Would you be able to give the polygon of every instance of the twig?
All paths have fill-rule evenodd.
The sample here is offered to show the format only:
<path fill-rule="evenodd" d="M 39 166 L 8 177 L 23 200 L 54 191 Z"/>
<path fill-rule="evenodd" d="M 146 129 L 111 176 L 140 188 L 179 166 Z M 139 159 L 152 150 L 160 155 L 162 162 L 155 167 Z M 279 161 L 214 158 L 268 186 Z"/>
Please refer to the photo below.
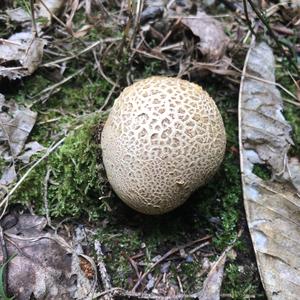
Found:
<path fill-rule="evenodd" d="M 194 253 L 200 249 L 210 244 L 210 242 L 206 242 L 196 247 L 189 251 L 189 254 L 193 254 Z"/>
<path fill-rule="evenodd" d="M 85 12 L 87 17 L 90 18 L 91 16 L 91 0 L 85 0 Z"/>
<path fill-rule="evenodd" d="M 112 85 L 118 85 L 118 84 L 108 77 L 104 72 L 101 66 L 100 60 L 98 60 L 95 49 L 93 49 L 93 53 L 95 61 L 96 62 L 97 68 L 101 76 L 108 82 Z"/>
<path fill-rule="evenodd" d="M 183 294 L 183 288 L 179 275 L 176 276 L 179 286 L 181 294 L 182 292 Z"/>
<path fill-rule="evenodd" d="M 8 265 L 4 266 L 6 262 L 8 261 L 8 254 L 6 245 L 4 237 L 3 230 L 2 226 L 0 224 L 0 238 L 2 254 L 2 264 L 4 267 L 3 274 L 3 279 L 2 277 L 3 283 L 3 287 L 4 293 L 6 296 L 7 292 L 8 283 L 7 279 L 8 269 Z"/>
<path fill-rule="evenodd" d="M 61 81 L 52 85 L 51 86 L 46 88 L 35 95 L 31 98 L 36 98 L 36 97 L 41 95 L 49 91 L 51 92 L 56 88 L 62 85 L 70 80 L 74 77 L 83 72 L 85 68 L 82 68 L 73 74 L 69 76 Z M 39 100 L 33 102 L 28 106 L 29 108 L 36 104 L 41 99 L 37 99 Z"/>
<path fill-rule="evenodd" d="M 109 276 L 105 265 L 103 259 L 103 253 L 102 251 L 100 242 L 97 240 L 95 240 L 94 246 L 97 256 L 97 263 L 100 275 L 104 290 L 106 292 L 112 289 L 112 288 Z M 109 295 L 108 297 L 103 297 L 106 299 L 110 299 Z M 108 293 L 104 294 L 105 295 Z"/>
<path fill-rule="evenodd" d="M 123 256 L 128 260 L 135 272 L 138 279 L 139 279 L 141 275 L 140 274 L 138 270 L 137 264 L 135 262 L 130 256 L 125 253 L 123 253 Z"/>
<path fill-rule="evenodd" d="M 240 73 L 242 74 L 242 80 L 243 76 L 249 78 L 259 81 L 269 84 L 277 86 L 279 88 L 289 95 L 291 97 L 296 100 L 298 100 L 297 97 L 283 86 L 280 84 L 276 82 L 267 80 L 264 79 L 250 74 L 245 71 L 243 71 L 236 67 L 235 65 L 231 64 L 230 63 L 231 67 L 232 67 Z M 293 104 L 298 105 L 298 103 L 291 101 Z"/>
<path fill-rule="evenodd" d="M 134 44 L 137 33 L 139 29 L 140 20 L 140 16 L 143 8 L 144 2 L 144 0 L 137 0 L 136 9 L 135 20 L 133 29 L 133 33 L 131 37 L 130 46 L 132 49 L 134 46 Z"/>
<path fill-rule="evenodd" d="M 34 4 L 34 0 L 30 0 L 31 17 L 32 21 L 32 25 L 33 29 L 32 28 L 33 34 L 33 36 L 34 38 L 38 37 L 38 33 L 36 24 L 35 19 Z"/>
<path fill-rule="evenodd" d="M 246 19 L 246 21 L 248 25 L 250 32 L 254 35 L 256 35 L 252 26 L 252 23 L 249 17 L 248 12 L 246 0 L 243 0 L 244 11 Z"/>
<path fill-rule="evenodd" d="M 176 247 L 173 248 L 166 253 L 159 259 L 153 264 L 150 267 L 140 278 L 133 288 L 132 291 L 133 292 L 137 291 L 136 290 L 142 282 L 151 271 L 154 268 L 163 261 L 170 256 L 184 248 L 189 247 L 201 241 L 202 241 L 212 238 L 209 235 L 204 237 L 188 243 L 182 246 Z"/>
<path fill-rule="evenodd" d="M 62 21 L 54 14 L 53 13 L 47 6 L 44 2 L 43 0 L 39 0 L 39 1 L 44 7 L 51 16 L 54 19 L 65 28 L 66 26 L 66 24 Z"/>
<path fill-rule="evenodd" d="M 252 1 L 253 0 L 247 0 L 255 13 L 256 13 L 257 16 L 265 26 L 270 35 L 274 40 L 278 47 L 279 47 L 283 54 L 285 54 L 285 51 L 282 45 L 282 42 L 280 42 L 270 26 L 262 13 L 257 8 Z M 289 55 L 285 55 L 291 64 L 295 69 L 296 72 L 299 73 L 298 67 Z M 294 56 L 294 54 L 292 50 L 289 46 L 290 45 L 283 44 L 286 46 L 287 46 L 291 54 Z"/>
<path fill-rule="evenodd" d="M 102 2 L 102 0 L 95 0 L 96 4 L 100 7 L 101 12 L 99 13 L 103 12 L 104 13 L 106 17 L 110 17 L 110 15 L 106 8 L 105 7 Z"/>
<path fill-rule="evenodd" d="M 158 56 L 156 56 L 148 52 L 134 48 L 131 49 L 131 50 L 144 55 L 144 56 L 156 59 L 162 61 L 166 61 L 166 60 L 165 56 L 164 58 L 162 58 Z"/>
<path fill-rule="evenodd" d="M 44 184 L 44 202 L 46 217 L 48 225 L 48 226 L 52 227 L 51 224 L 51 219 L 49 214 L 48 201 L 48 184 L 50 177 L 51 169 L 48 165 L 47 169 L 46 176 L 45 176 L 43 184 Z"/>
<path fill-rule="evenodd" d="M 105 295 L 110 294 L 114 296 L 122 297 L 122 299 L 127 298 L 133 298 L 149 300 L 168 300 L 191 299 L 195 299 L 197 298 L 192 295 L 187 295 L 181 294 L 174 296 L 159 296 L 154 294 L 142 293 L 127 291 L 121 288 L 112 288 L 112 289 L 99 293 L 95 294 L 93 299 L 100 299 Z"/>
<path fill-rule="evenodd" d="M 71 56 L 60 59 L 47 63 L 41 65 L 41 67 L 49 67 L 55 65 L 59 63 L 68 61 L 78 57 L 88 52 L 99 45 L 99 44 L 106 43 L 121 41 L 122 39 L 121 37 L 117 37 L 115 38 L 111 38 L 101 39 L 98 41 L 92 44 L 81 51 L 79 53 L 71 55 Z"/>
<path fill-rule="evenodd" d="M 102 299 L 102 297 L 108 294 L 116 293 L 117 292 L 124 289 L 119 288 L 111 288 L 111 289 L 98 293 L 96 293 L 94 294 L 92 299 L 94 300 L 98 299 Z"/>
<path fill-rule="evenodd" d="M 262 294 L 260 295 L 243 295 L 243 299 L 258 299 L 259 296 L 263 298 L 264 298 L 264 295 Z M 233 299 L 236 297 L 231 294 L 221 294 L 220 297 L 223 298 L 228 298 Z"/>
<path fill-rule="evenodd" d="M 98 111 L 98 112 L 102 112 L 104 108 L 105 108 L 109 101 L 117 86 L 117 83 L 115 83 L 113 87 L 111 89 L 108 95 L 105 100 L 103 105 L 102 105 Z"/>
<path fill-rule="evenodd" d="M 167 40 L 173 32 L 176 26 L 181 22 L 182 18 L 181 16 L 180 18 L 178 18 L 172 27 L 168 32 L 161 42 L 160 43 L 156 48 L 160 48 Z"/>

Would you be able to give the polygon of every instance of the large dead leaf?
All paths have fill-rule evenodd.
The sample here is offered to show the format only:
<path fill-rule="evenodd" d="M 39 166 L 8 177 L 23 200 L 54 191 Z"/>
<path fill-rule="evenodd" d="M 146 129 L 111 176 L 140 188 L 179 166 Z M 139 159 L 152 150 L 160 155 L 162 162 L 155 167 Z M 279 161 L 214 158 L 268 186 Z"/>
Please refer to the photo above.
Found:
<path fill-rule="evenodd" d="M 33 298 L 38 300 L 47 299 L 91 299 L 92 287 L 93 282 L 86 277 L 84 270 L 81 269 L 81 261 L 75 250 L 67 242 L 64 238 L 58 235 L 52 230 L 46 230 L 47 220 L 43 217 L 28 215 L 7 215 L 1 222 L 4 232 L 4 238 L 9 258 L 13 255 L 15 256 L 8 265 L 8 291 L 19 300 L 28 300 Z M 2 249 L 0 246 L 0 265 L 3 261 L 3 256 Z"/>
<path fill-rule="evenodd" d="M 249 49 L 246 61 L 240 91 L 240 143 L 241 165 L 244 200 L 248 224 L 254 247 L 260 274 L 268 299 L 293 300 L 299 299 L 300 291 L 300 208 L 299 185 L 299 174 L 300 166 L 298 160 L 292 160 L 288 163 L 287 153 L 292 143 L 290 136 L 291 127 L 284 118 L 281 112 L 283 108 L 281 96 L 275 85 L 274 69 L 275 65 L 272 50 L 263 42 Z M 264 180 L 254 174 L 253 169 L 256 164 L 269 168 L 272 173 L 272 180 Z M 263 80 L 258 80 L 253 77 L 258 77 Z"/>
<path fill-rule="evenodd" d="M 192 31 L 194 35 L 198 36 L 200 39 L 198 46 L 199 49 L 207 61 L 216 61 L 223 57 L 225 53 L 229 40 L 229 39 L 225 34 L 221 23 L 212 17 L 201 11 L 198 11 L 196 16 L 191 15 L 186 17 L 182 17 L 181 22 L 186 26 Z"/>

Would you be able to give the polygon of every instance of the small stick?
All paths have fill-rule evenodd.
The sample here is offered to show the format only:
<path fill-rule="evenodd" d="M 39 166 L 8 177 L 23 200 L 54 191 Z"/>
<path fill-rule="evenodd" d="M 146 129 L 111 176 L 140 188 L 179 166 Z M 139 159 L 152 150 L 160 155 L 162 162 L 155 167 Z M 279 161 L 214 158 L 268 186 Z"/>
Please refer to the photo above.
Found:
<path fill-rule="evenodd" d="M 140 17 L 141 13 L 143 9 L 144 4 L 144 0 L 137 0 L 136 9 L 135 19 L 133 29 L 133 33 L 131 37 L 130 46 L 132 49 L 134 46 L 135 39 L 139 29 Z"/>
<path fill-rule="evenodd" d="M 93 53 L 95 61 L 96 62 L 97 68 L 101 76 L 108 82 L 112 85 L 117 85 L 117 83 L 115 82 L 106 75 L 103 70 L 101 65 L 100 60 L 98 60 L 95 49 L 93 49 Z"/>
<path fill-rule="evenodd" d="M 48 183 L 50 178 L 50 174 L 52 170 L 51 169 L 48 165 L 46 175 L 44 181 L 44 202 L 46 217 L 48 225 L 48 226 L 52 227 L 51 224 L 51 219 L 49 214 L 48 201 Z"/>
<path fill-rule="evenodd" d="M 117 83 L 115 83 L 113 87 L 111 89 L 107 97 L 106 98 L 104 103 L 99 110 L 99 112 L 102 112 L 104 108 L 105 108 L 109 101 L 117 86 Z"/>
<path fill-rule="evenodd" d="M 53 19 L 54 19 L 65 28 L 66 26 L 66 24 L 62 21 L 54 14 L 53 13 L 47 6 L 43 1 L 44 0 L 40 0 L 41 3 L 51 16 Z"/>
<path fill-rule="evenodd" d="M 38 33 L 36 24 L 35 19 L 34 4 L 34 0 L 30 0 L 30 2 L 31 15 L 33 30 L 33 34 L 34 38 L 38 37 Z"/>
<path fill-rule="evenodd" d="M 111 42 L 111 43 L 115 42 L 120 41 L 123 39 L 121 38 L 118 37 L 114 38 L 107 38 L 102 40 L 97 41 L 76 54 L 71 55 L 71 56 L 60 59 L 47 63 L 41 65 L 41 67 L 47 67 L 58 64 L 59 63 L 71 60 L 72 59 L 77 58 L 81 55 L 89 51 L 94 48 L 103 43 L 107 43 Z"/>
<path fill-rule="evenodd" d="M 136 263 L 130 256 L 125 253 L 123 255 L 129 262 L 133 268 L 135 272 L 138 279 L 139 279 L 141 275 L 140 274 L 138 270 L 137 264 Z"/>
<path fill-rule="evenodd" d="M 200 249 L 210 244 L 210 242 L 208 241 L 194 248 L 187 253 L 192 254 L 194 253 Z"/>
<path fill-rule="evenodd" d="M 273 81 L 266 80 L 262 78 L 252 75 L 242 71 L 234 65 L 231 63 L 230 65 L 236 70 L 242 74 L 242 76 L 253 79 L 259 81 L 269 84 L 274 85 L 281 89 L 282 90 L 294 99 L 297 100 L 298 100 L 297 97 L 283 86 L 280 84 Z"/>
<path fill-rule="evenodd" d="M 1 225 L 0 226 L 0 239 L 1 243 L 2 257 L 2 265 L 3 265 L 7 262 L 8 258 L 8 254 L 6 245 L 4 237 L 3 229 Z M 8 269 L 8 265 L 6 265 L 5 267 L 4 265 L 3 276 L 3 289 L 6 296 L 7 293 L 8 283 L 7 279 Z"/>
<path fill-rule="evenodd" d="M 159 48 L 165 43 L 172 33 L 177 25 L 181 22 L 182 18 L 183 17 L 181 17 L 177 19 L 175 23 L 172 27 L 168 32 L 161 42 L 160 43 L 156 48 Z"/>
<path fill-rule="evenodd" d="M 113 288 L 112 287 L 108 273 L 105 265 L 103 259 L 103 253 L 102 251 L 100 242 L 97 240 L 95 240 L 94 246 L 97 256 L 97 263 L 99 270 L 100 275 L 103 286 L 105 292 L 108 291 L 109 291 Z M 111 297 L 105 294 L 104 299 L 108 299 L 107 300 L 111 299 Z"/>
<path fill-rule="evenodd" d="M 285 54 L 285 52 L 281 42 L 280 42 L 270 26 L 262 13 L 257 8 L 252 1 L 253 0 L 247 0 L 252 8 L 253 10 L 261 21 L 264 24 L 268 31 L 270 35 L 274 40 L 281 51 Z M 294 68 L 297 73 L 299 74 L 298 66 L 297 66 L 293 60 L 292 60 L 290 55 L 285 55 L 291 64 Z M 286 45 L 288 48 L 291 54 L 294 55 L 293 51 L 290 46 Z"/>
<path fill-rule="evenodd" d="M 243 0 L 244 11 L 246 19 L 246 21 L 248 25 L 250 31 L 253 35 L 257 35 L 256 34 L 252 26 L 252 23 L 249 17 L 248 12 L 246 0 Z"/>
<path fill-rule="evenodd" d="M 59 82 L 52 85 L 39 92 L 31 98 L 36 98 L 36 97 L 41 95 L 49 91 L 51 92 L 56 88 L 62 85 L 70 80 L 74 77 L 83 72 L 85 68 L 82 68 L 73 74 L 67 77 Z M 28 107 L 30 108 L 38 102 L 41 100 L 39 99 L 31 103 Z"/>
<path fill-rule="evenodd" d="M 179 275 L 176 276 L 179 286 L 181 294 L 182 292 L 183 294 L 183 288 Z"/>

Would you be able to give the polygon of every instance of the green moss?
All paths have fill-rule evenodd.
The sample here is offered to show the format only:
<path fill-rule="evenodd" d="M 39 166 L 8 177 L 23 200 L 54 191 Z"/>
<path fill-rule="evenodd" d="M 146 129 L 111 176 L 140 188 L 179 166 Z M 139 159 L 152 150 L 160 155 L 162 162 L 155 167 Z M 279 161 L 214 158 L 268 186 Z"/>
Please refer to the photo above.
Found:
<path fill-rule="evenodd" d="M 143 64 L 144 69 L 143 72 L 143 76 L 144 78 L 156 75 L 159 75 L 161 72 L 162 71 L 161 62 L 151 60 L 153 61 L 149 61 L 149 63 L 145 62 L 147 63 Z"/>
<path fill-rule="evenodd" d="M 259 177 L 264 180 L 270 180 L 271 178 L 271 172 L 265 165 L 259 164 L 255 164 L 252 171 L 253 171 L 253 173 Z"/>
<path fill-rule="evenodd" d="M 181 264 L 180 268 L 175 271 L 177 271 L 176 273 L 181 277 L 182 285 L 183 283 L 185 293 L 193 293 L 196 291 L 200 291 L 202 287 L 203 282 L 203 278 L 199 274 L 202 269 L 202 266 L 200 262 L 185 262 Z"/>
<path fill-rule="evenodd" d="M 17 8 L 20 7 L 24 9 L 24 10 L 30 14 L 30 1 L 28 0 L 15 0 L 13 4 L 15 5 L 13 6 Z"/>
<path fill-rule="evenodd" d="M 299 156 L 300 154 L 300 117 L 299 119 L 300 113 L 300 108 L 295 106 L 296 105 L 289 104 L 285 104 L 284 113 L 285 117 L 292 127 L 292 137 L 294 142 L 294 146 L 292 147 L 290 152 L 290 156 Z"/>
<path fill-rule="evenodd" d="M 255 268 L 249 266 L 241 266 L 236 263 L 232 262 L 226 265 L 226 270 L 225 277 L 223 283 L 223 294 L 230 294 L 230 298 L 236 300 L 242 300 L 246 299 L 251 295 L 255 295 L 255 299 L 265 299 L 265 295 L 262 293 L 257 293 L 257 289 L 256 285 L 259 285 L 258 279 L 255 273 L 256 272 Z"/>
<path fill-rule="evenodd" d="M 60 148 L 49 156 L 47 161 L 42 162 L 38 167 L 33 170 L 17 191 L 14 198 L 14 202 L 29 203 L 34 204 L 37 212 L 45 214 L 43 201 L 44 189 L 44 179 L 46 175 L 47 169 L 51 169 L 51 176 L 48 184 L 48 195 L 49 211 L 50 215 L 55 217 L 78 216 L 85 214 L 92 218 L 98 217 L 102 210 L 98 201 L 100 191 L 103 183 L 100 175 L 101 169 L 101 165 L 97 164 L 99 152 L 99 146 L 93 141 L 93 132 L 96 126 L 99 122 L 99 116 L 87 119 L 83 127 L 72 132 L 66 139 Z"/>
<path fill-rule="evenodd" d="M 291 126 L 292 128 L 292 137 L 295 145 L 291 148 L 290 152 L 290 156 L 300 156 L 300 117 L 299 119 L 300 112 L 300 108 L 297 106 L 284 101 L 284 108 L 283 112 L 284 116 Z M 290 92 L 296 95 L 296 87 L 294 82 L 290 75 L 284 70 L 289 69 L 287 65 L 286 67 L 283 62 L 277 66 L 276 71 L 276 80 Z M 290 96 L 285 93 L 286 92 L 281 91 L 282 97 L 288 100 L 297 101 Z"/>

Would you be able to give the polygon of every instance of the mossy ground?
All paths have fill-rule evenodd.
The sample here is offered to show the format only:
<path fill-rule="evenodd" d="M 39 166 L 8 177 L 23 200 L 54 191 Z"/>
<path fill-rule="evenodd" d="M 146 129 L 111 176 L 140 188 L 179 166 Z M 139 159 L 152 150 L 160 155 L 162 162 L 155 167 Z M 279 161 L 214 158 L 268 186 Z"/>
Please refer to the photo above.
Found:
<path fill-rule="evenodd" d="M 190 260 L 177 256 L 169 267 L 171 277 L 168 281 L 176 283 L 179 275 L 186 294 L 201 288 L 203 277 L 199 277 L 203 262 L 200 255 L 209 253 L 211 261 L 230 244 L 234 242 L 238 258 L 229 262 L 226 270 L 223 291 L 232 295 L 234 299 L 243 299 L 249 294 L 261 294 L 257 272 L 249 240 L 245 241 L 244 235 L 236 241 L 238 231 L 245 227 L 239 169 L 237 111 L 238 95 L 236 89 L 226 89 L 222 81 L 215 78 L 207 78 L 200 83 L 207 89 L 216 101 L 224 119 L 227 135 L 227 149 L 224 161 L 219 171 L 209 184 L 193 194 L 187 203 L 175 211 L 163 216 L 143 216 L 131 210 L 114 196 L 99 201 L 99 197 L 106 195 L 108 190 L 102 166 L 99 162 L 99 147 L 94 141 L 94 132 L 101 119 L 105 120 L 105 115 L 93 114 L 94 107 L 100 108 L 108 92 L 107 82 L 91 74 L 79 77 L 62 87 L 61 91 L 49 99 L 47 109 L 41 104 L 36 104 L 36 109 L 41 112 L 38 122 L 30 137 L 48 147 L 53 141 L 53 135 L 59 137 L 67 130 L 83 123 L 84 125 L 78 129 L 72 130 L 61 147 L 31 172 L 29 176 L 14 195 L 12 202 L 32 206 L 37 213 L 45 214 L 45 207 L 43 199 L 45 185 L 44 180 L 48 169 L 52 170 L 47 189 L 49 212 L 53 219 L 72 217 L 81 222 L 88 220 L 101 225 L 95 237 L 100 239 L 106 250 L 106 263 L 115 286 L 131 288 L 136 275 L 129 262 L 128 257 L 143 253 L 143 263 L 150 264 L 152 259 L 158 255 L 162 255 L 174 246 L 183 245 L 190 241 L 208 234 L 212 235 L 212 243 Z M 22 87 L 14 98 L 20 103 L 26 102 L 29 95 L 34 95 L 50 84 L 43 74 L 38 74 L 22 82 Z M 144 77 L 157 73 L 157 65 L 154 63 L 145 69 Z M 153 276 L 160 274 L 160 267 L 154 270 Z M 83 113 L 93 115 L 82 118 Z M 56 122 L 46 122 L 58 118 Z M 253 267 L 245 270 L 249 264 Z M 247 257 L 246 265 L 243 257 Z"/>
<path fill-rule="evenodd" d="M 46 184 L 49 213 L 53 219 L 58 221 L 67 217 L 71 217 L 78 222 L 97 228 L 95 238 L 99 239 L 104 247 L 106 265 L 112 278 L 113 285 L 125 288 L 132 288 L 136 275 L 127 257 L 141 255 L 136 260 L 141 263 L 140 268 L 145 270 L 157 255 L 163 255 L 173 247 L 183 245 L 206 235 L 212 235 L 212 240 L 208 245 L 189 259 L 176 255 L 170 261 L 170 282 L 176 284 L 179 276 L 185 293 L 191 293 L 201 288 L 203 278 L 199 274 L 203 267 L 203 256 L 207 256 L 212 262 L 228 245 L 234 243 L 235 254 L 227 261 L 222 293 L 233 299 L 245 299 L 249 295 L 255 295 L 256 299 L 265 299 L 260 283 L 250 240 L 247 230 L 243 205 L 239 168 L 237 111 L 238 101 L 238 85 L 232 85 L 223 78 L 211 75 L 196 81 L 206 89 L 215 100 L 223 116 L 227 134 L 227 148 L 224 161 L 217 174 L 208 185 L 195 192 L 181 208 L 163 216 L 144 216 L 130 209 L 114 196 L 107 197 L 109 189 L 101 163 L 101 150 L 95 140 L 94 134 L 97 127 L 106 117 L 108 113 L 92 114 L 102 106 L 112 86 L 99 75 L 90 56 L 69 62 L 65 78 L 83 67 L 84 71 L 63 85 L 49 97 L 37 102 L 31 108 L 40 114 L 30 138 L 48 147 L 68 134 L 64 144 L 33 170 L 14 195 L 10 203 L 18 203 L 33 208 L 36 213 L 45 214 L 44 194 Z M 15 99 L 18 103 L 30 104 L 41 97 L 33 97 L 57 81 L 49 71 L 42 69 L 31 76 L 11 85 L 5 85 L 6 97 Z M 125 49 L 115 49 L 103 62 L 106 73 L 119 81 L 122 87 L 126 84 L 127 63 L 130 53 Z M 167 70 L 155 60 L 147 58 L 135 65 L 134 75 L 135 79 L 161 74 L 167 74 Z M 295 106 L 287 104 L 284 114 L 293 126 L 295 145 L 291 154 L 300 155 L 300 131 L 299 110 Z M 101 31 L 94 29 L 84 38 L 90 42 L 106 36 L 121 36 L 122 32 L 109 30 Z M 292 81 L 285 82 L 287 75 L 279 69 L 278 77 L 288 89 L 292 87 Z M 71 43 L 80 49 L 82 41 L 72 39 Z M 152 272 L 153 276 L 161 274 L 160 266 Z M 51 171 L 49 180 L 45 183 L 46 170 Z M 262 176 L 266 176 L 265 171 L 258 168 L 257 172 Z M 83 19 L 79 13 L 76 20 L 79 24 Z M 240 230 L 245 230 L 239 239 L 237 235 Z M 112 95 L 114 100 L 120 89 Z M 22 169 L 19 176 L 25 173 L 26 169 Z M 32 160 L 39 159 L 38 154 Z"/>

